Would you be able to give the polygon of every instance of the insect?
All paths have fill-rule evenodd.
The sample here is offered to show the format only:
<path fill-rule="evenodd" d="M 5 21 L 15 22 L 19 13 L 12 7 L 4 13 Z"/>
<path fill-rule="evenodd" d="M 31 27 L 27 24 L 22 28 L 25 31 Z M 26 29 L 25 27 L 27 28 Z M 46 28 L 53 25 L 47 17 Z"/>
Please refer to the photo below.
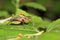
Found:
<path fill-rule="evenodd" d="M 20 14 L 15 18 L 10 19 L 11 23 L 14 24 L 18 24 L 25 23 L 29 23 L 30 19 L 30 16 L 25 16 L 24 14 Z"/>

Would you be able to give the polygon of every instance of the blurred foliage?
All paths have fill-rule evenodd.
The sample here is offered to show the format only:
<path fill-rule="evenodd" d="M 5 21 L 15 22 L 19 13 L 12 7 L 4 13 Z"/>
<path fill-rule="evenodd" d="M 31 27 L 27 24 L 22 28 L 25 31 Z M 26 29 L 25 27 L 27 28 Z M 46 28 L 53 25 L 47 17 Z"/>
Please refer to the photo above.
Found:
<path fill-rule="evenodd" d="M 14 14 L 16 12 L 16 10 L 20 6 L 20 7 L 23 7 L 23 6 L 21 6 L 21 5 L 29 6 L 27 7 L 28 11 L 30 11 L 33 14 L 41 16 L 41 14 L 42 14 L 42 16 L 46 17 L 46 18 L 49 18 L 49 19 L 55 20 L 57 19 L 60 18 L 59 14 L 60 15 L 60 11 L 59 10 L 60 10 L 60 5 L 59 4 L 60 4 L 60 1 L 59 0 L 21 0 L 21 1 L 18 0 L 8 0 L 8 1 L 6 0 L 6 1 L 2 0 L 0 1 L 0 8 L 2 11 L 3 9 L 5 10 L 8 11 L 9 15 Z M 41 12 L 41 10 L 47 10 L 45 11 L 46 13 L 40 13 Z M 28 7 L 31 7 L 34 8 L 34 10 L 30 8 L 30 10 L 29 9 Z M 35 8 L 39 9 L 39 10 L 36 10 Z M 42 7 L 43 4 L 43 8 L 39 8 Z M 40 12 L 36 12 L 36 11 L 40 11 Z M 19 5 L 19 2 L 20 2 L 20 5 Z M 32 2 L 31 4 L 30 2 Z M 2 4 L 2 5 L 1 5 Z M 21 8 L 22 9 L 22 8 Z M 32 11 L 31 10 L 32 10 Z M 43 11 L 42 11 L 43 12 Z M 36 14 L 35 13 L 36 13 Z"/>
<path fill-rule="evenodd" d="M 43 5 L 47 9 L 47 11 L 45 11 L 46 13 L 38 13 L 38 12 L 36 12 L 37 10 L 35 9 L 34 10 L 30 8 L 30 10 L 29 10 L 28 6 L 27 9 L 25 8 L 26 10 L 25 11 L 28 9 L 28 11 L 27 12 L 29 12 L 29 11 L 32 10 L 32 12 L 31 13 L 36 15 L 38 15 L 42 17 L 41 14 L 43 14 L 45 18 L 47 18 L 52 20 L 55 20 L 57 19 L 60 18 L 59 14 L 60 15 L 60 11 L 59 10 L 60 10 L 60 5 L 59 5 L 60 4 L 60 1 L 59 0 L 30 0 L 30 1 L 26 0 L 24 3 L 28 3 L 28 2 L 35 2 L 35 3 Z M 35 11 L 35 13 L 34 12 Z M 23 4 L 23 3 L 22 4 Z M 22 8 L 21 9 L 22 9 Z M 41 10 L 40 10 L 41 11 Z M 35 13 L 36 13 L 36 14 Z"/>
<path fill-rule="evenodd" d="M 47 32 L 45 33 L 39 37 L 40 39 L 41 40 L 60 40 L 59 36 L 60 34 L 59 35 L 60 32 L 56 33 L 57 32 Z"/>
<path fill-rule="evenodd" d="M 24 14 L 29 16 L 31 16 L 31 21 L 29 22 L 29 24 L 26 25 L 24 24 L 24 25 L 5 25 L 5 24 L 0 24 L 0 40 L 5 40 L 10 38 L 15 38 L 20 33 L 22 33 L 23 35 L 28 33 L 28 34 L 32 34 L 37 32 L 35 32 L 35 29 L 37 29 L 38 27 L 47 28 L 47 31 L 45 33 L 40 36 L 36 38 L 34 37 L 34 38 L 29 39 L 24 37 L 24 38 L 21 39 L 19 40 L 60 40 L 59 36 L 60 36 L 60 18 L 56 20 L 51 22 L 50 20 L 45 18 L 44 20 L 42 18 L 34 15 L 32 15 L 30 13 L 28 13 L 27 12 L 17 8 L 19 7 L 19 4 L 18 4 L 19 3 L 19 0 L 10 0 L 8 1 L 8 0 L 6 0 L 6 5 L 2 7 L 3 8 L 3 11 L 0 11 L 1 15 L 0 16 L 7 16 L 8 15 L 9 16 L 8 12 L 7 12 L 7 9 L 8 11 L 13 11 L 16 12 L 16 15 L 15 16 L 18 16 L 19 14 Z M 48 16 L 51 16 L 51 15 L 54 16 L 58 12 L 58 15 L 60 14 L 60 11 L 59 11 L 60 9 L 59 10 L 60 6 L 59 6 L 60 3 L 59 3 L 60 1 L 59 2 L 58 1 L 52 1 L 52 0 L 34 0 L 34 2 L 33 3 L 24 4 L 25 5 L 30 7 L 33 7 L 33 8 L 41 9 L 43 11 L 45 10 L 45 11 L 49 11 L 47 12 Z M 55 30 L 56 29 L 59 30 L 59 32 L 52 32 L 52 30 Z M 41 6 L 40 4 L 44 5 L 44 6 Z M 36 4 L 36 3 L 39 3 L 39 4 Z M 35 4 L 34 2 L 36 2 Z M 48 10 L 46 10 L 47 8 Z M 6 10 L 5 12 L 4 10 Z M 17 3 L 14 3 L 17 2 Z M 31 0 L 31 1 L 33 1 Z M 39 6 L 37 7 L 37 6 Z M 47 7 L 45 8 L 45 7 Z M 52 13 L 54 13 L 52 14 Z M 5 23 L 7 23 L 5 22 Z M 0 1 L 1 2 L 1 1 Z M 58 2 L 58 3 L 57 3 Z M 23 5 L 23 4 L 22 5 Z M 45 6 L 45 7 L 44 7 Z M 33 11 L 32 12 L 33 12 Z M 59 28 L 59 29 L 58 29 Z"/>
<path fill-rule="evenodd" d="M 10 14 L 10 17 L 13 13 L 14 15 L 18 7 L 19 0 L 0 0 L 0 8 L 1 12 L 0 13 L 2 14 L 2 11 L 6 11 L 7 13 L 3 13 L 6 14 L 8 13 L 9 16 Z M 4 16 L 6 15 L 3 15 Z M 1 16 L 0 15 L 0 17 L 1 17 Z"/>
<path fill-rule="evenodd" d="M 56 28 L 56 29 L 59 28 L 60 28 L 60 18 L 58 19 L 55 21 L 54 21 L 48 25 L 47 31 L 49 31 L 47 32 L 51 31 Z"/>
<path fill-rule="evenodd" d="M 56 2 L 55 2 L 54 6 L 53 11 L 60 14 L 60 1 Z"/>
<path fill-rule="evenodd" d="M 53 10 L 54 12 L 59 12 L 59 8 L 60 8 L 60 1 L 59 0 L 35 0 L 35 2 L 37 2 L 37 3 L 44 5 L 46 8 L 51 8 L 52 11 L 52 8 L 53 8 Z M 51 8 L 51 7 L 53 7 Z M 55 10 L 55 11 L 54 10 Z"/>
<path fill-rule="evenodd" d="M 20 13 L 31 16 L 31 20 L 30 23 L 27 25 L 24 24 L 24 25 L 4 25 L 2 24 L 0 25 L 1 27 L 0 27 L 0 35 L 1 37 L 0 38 L 1 40 L 4 40 L 4 39 L 14 38 L 17 37 L 18 34 L 21 33 L 24 35 L 24 34 L 33 34 L 33 33 L 36 33 L 34 30 L 37 29 L 39 27 L 47 28 L 47 30 L 46 33 L 42 34 L 41 36 L 38 36 L 37 38 L 34 37 L 34 38 L 30 38 L 30 39 L 24 37 L 19 40 L 25 40 L 26 39 L 26 40 L 37 40 L 38 39 L 38 40 L 56 40 L 56 39 L 58 40 L 58 39 L 60 39 L 59 36 L 60 36 L 59 33 L 60 33 L 60 31 L 59 32 L 51 32 L 52 31 L 52 29 L 55 29 L 57 25 L 57 27 L 60 27 L 59 25 L 60 25 L 60 22 L 59 23 L 60 19 L 57 20 L 52 22 L 49 22 L 49 19 L 48 22 L 44 20 L 42 18 L 34 15 L 32 15 L 28 13 L 26 11 L 23 11 L 23 10 L 19 9 L 17 11 L 15 16 L 18 16 Z M 37 21 L 37 20 L 39 20 Z M 33 24 L 35 24 L 33 25 Z M 49 22 L 49 23 L 48 23 Z M 50 30 L 50 31 L 49 30 Z M 48 31 L 49 31 L 49 32 Z M 52 38 L 52 39 L 51 39 Z"/>
<path fill-rule="evenodd" d="M 36 9 L 43 10 L 41 11 L 46 11 L 46 8 L 40 4 L 33 2 L 27 2 L 29 3 L 25 3 L 20 6 L 24 6 L 29 7 Z"/>
<path fill-rule="evenodd" d="M 8 17 L 9 17 L 9 16 L 8 12 L 4 11 L 0 11 L 0 18 L 4 17 L 2 18 Z"/>

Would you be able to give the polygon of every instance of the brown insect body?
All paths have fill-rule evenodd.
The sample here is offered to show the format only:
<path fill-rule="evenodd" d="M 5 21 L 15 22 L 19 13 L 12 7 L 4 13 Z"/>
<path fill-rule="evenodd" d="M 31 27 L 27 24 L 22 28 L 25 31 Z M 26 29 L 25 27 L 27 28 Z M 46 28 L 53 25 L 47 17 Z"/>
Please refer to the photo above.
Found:
<path fill-rule="evenodd" d="M 30 19 L 30 16 L 25 16 L 24 14 L 20 14 L 18 17 L 14 18 L 13 17 L 10 21 L 13 23 L 11 24 L 19 24 L 24 23 L 28 23 Z"/>

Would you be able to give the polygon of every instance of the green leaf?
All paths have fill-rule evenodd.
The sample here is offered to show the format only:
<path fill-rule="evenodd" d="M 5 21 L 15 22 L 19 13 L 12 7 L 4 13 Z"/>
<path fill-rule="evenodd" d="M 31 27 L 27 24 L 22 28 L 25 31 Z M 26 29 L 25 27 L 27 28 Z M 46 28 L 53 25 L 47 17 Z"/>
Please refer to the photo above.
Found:
<path fill-rule="evenodd" d="M 47 30 L 47 32 L 49 32 L 54 29 L 58 27 L 60 27 L 60 18 L 58 19 L 55 21 L 54 21 L 48 25 Z"/>
<path fill-rule="evenodd" d="M 9 16 L 8 12 L 6 11 L 0 11 L 1 14 L 0 15 L 1 18 Z"/>
<path fill-rule="evenodd" d="M 19 0 L 0 0 L 0 4 L 1 8 L 0 6 L 0 11 L 6 11 L 11 13 L 9 14 L 8 12 L 9 15 L 12 14 L 10 15 L 15 14 L 16 11 L 19 5 Z M 8 13 L 3 13 L 6 15 Z M 3 15 L 2 12 L 1 15 Z"/>
<path fill-rule="evenodd" d="M 47 32 L 43 34 L 39 37 L 39 40 L 60 40 L 60 31 L 59 33 L 51 32 Z"/>
<path fill-rule="evenodd" d="M 40 4 L 34 2 L 30 2 L 28 3 L 24 3 L 22 6 L 32 7 L 33 8 L 41 10 L 46 11 L 46 8 Z"/>

